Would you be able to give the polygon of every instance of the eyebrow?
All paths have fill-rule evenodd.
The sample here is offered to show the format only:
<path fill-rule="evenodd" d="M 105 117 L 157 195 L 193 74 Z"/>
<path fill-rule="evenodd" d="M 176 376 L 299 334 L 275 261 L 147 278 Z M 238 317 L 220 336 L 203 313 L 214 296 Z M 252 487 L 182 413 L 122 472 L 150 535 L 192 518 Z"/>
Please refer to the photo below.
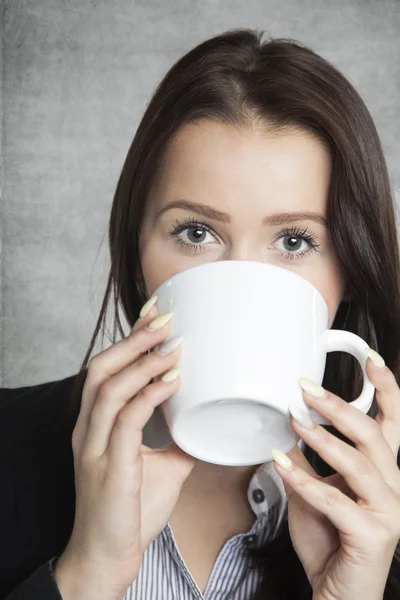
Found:
<path fill-rule="evenodd" d="M 228 223 L 232 222 L 229 214 L 217 210 L 211 206 L 192 202 L 183 199 L 173 201 L 165 206 L 156 214 L 156 220 L 165 212 L 173 208 L 180 208 L 188 211 L 195 212 L 205 217 L 213 220 Z M 316 222 L 325 227 L 328 225 L 323 215 L 315 212 L 282 212 L 272 214 L 265 217 L 262 222 L 263 225 L 276 226 L 286 225 L 292 222 L 302 220 L 311 220 Z"/>

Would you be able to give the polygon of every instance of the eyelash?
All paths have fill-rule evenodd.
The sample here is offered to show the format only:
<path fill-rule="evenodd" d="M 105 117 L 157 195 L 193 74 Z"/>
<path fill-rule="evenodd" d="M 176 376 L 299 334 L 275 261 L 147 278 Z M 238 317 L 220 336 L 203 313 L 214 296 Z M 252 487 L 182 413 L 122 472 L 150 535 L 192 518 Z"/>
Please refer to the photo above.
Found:
<path fill-rule="evenodd" d="M 284 228 L 275 235 L 274 244 L 283 237 L 302 237 L 310 246 L 304 251 L 299 253 L 291 252 L 286 252 L 282 254 L 286 260 L 292 260 L 295 258 L 302 258 L 310 253 L 318 251 L 319 245 L 316 241 L 316 239 L 312 234 L 308 233 L 306 228 L 292 227 L 288 228 Z M 208 224 L 197 221 L 192 217 L 183 220 L 182 222 L 177 219 L 175 224 L 168 233 L 170 237 L 174 239 L 175 242 L 192 252 L 203 251 L 206 247 L 199 244 L 189 244 L 181 239 L 179 236 L 186 228 L 196 228 L 203 229 L 213 235 L 216 235 L 212 228 Z"/>

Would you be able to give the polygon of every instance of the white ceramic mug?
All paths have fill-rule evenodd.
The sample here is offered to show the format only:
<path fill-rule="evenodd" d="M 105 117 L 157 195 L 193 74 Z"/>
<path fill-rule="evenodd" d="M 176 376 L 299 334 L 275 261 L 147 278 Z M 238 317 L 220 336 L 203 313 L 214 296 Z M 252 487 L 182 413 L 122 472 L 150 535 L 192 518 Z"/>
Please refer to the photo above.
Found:
<path fill-rule="evenodd" d="M 296 404 L 308 412 L 313 420 L 321 424 L 332 424 L 304 403 L 298 380 L 302 376 L 321 384 L 323 379 L 327 352 L 342 351 L 352 354 L 360 363 L 364 376 L 362 394 L 350 404 L 366 413 L 372 404 L 375 389 L 365 373 L 367 343 L 354 333 L 328 329 L 328 308 L 320 292 L 305 279 L 287 269 L 255 261 L 228 260 L 208 263 L 183 270 L 162 283 L 153 293 L 158 297 L 156 304 L 160 313 L 173 311 L 168 339 L 182 335 L 181 360 L 175 365 L 182 367 L 180 389 L 160 406 L 173 439 L 188 454 L 211 463 L 234 466 L 258 464 L 272 459 L 271 448 L 276 447 L 287 453 L 300 439 L 290 426 L 288 404 Z"/>

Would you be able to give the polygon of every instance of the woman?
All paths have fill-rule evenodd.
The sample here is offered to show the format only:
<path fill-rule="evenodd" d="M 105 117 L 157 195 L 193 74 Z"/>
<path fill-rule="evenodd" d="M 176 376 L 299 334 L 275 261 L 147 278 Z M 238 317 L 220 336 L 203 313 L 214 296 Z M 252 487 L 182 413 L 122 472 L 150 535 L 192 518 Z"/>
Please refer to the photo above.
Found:
<path fill-rule="evenodd" d="M 398 249 L 393 201 L 379 139 L 368 109 L 352 86 L 332 65 L 302 45 L 286 39 L 261 42 L 263 33 L 237 29 L 205 41 L 174 64 L 155 92 L 136 133 L 118 183 L 110 218 L 111 273 L 98 322 L 69 402 L 77 506 L 68 541 L 59 554 L 49 557 L 40 569 L 6 597 L 11 600 L 32 598 L 32 589 L 43 598 L 119 600 L 123 598 L 193 598 L 355 600 L 395 599 L 399 597 L 400 475 L 397 459 L 400 441 L 399 338 L 400 289 Z M 367 372 L 378 392 L 368 416 L 346 404 L 361 391 L 361 375 L 352 356 L 342 353 L 328 355 L 323 387 L 301 380 L 305 403 L 327 417 L 334 425 L 326 428 L 311 423 L 306 414 L 291 415 L 290 424 L 304 442 L 285 455 L 278 452 L 271 464 L 229 468 L 195 460 L 172 443 L 163 448 L 142 445 L 143 430 L 159 415 L 158 406 L 179 389 L 180 340 L 172 340 L 163 356 L 151 350 L 168 338 L 171 314 L 158 315 L 152 295 L 159 284 L 175 273 L 201 263 L 229 259 L 263 260 L 295 271 L 319 289 L 328 304 L 330 327 L 355 332 L 376 350 L 368 354 Z M 113 289 L 116 321 L 123 339 L 115 343 L 89 361 Z M 125 337 L 117 312 L 119 300 L 133 332 Z M 262 542 L 248 547 L 241 542 L 255 538 Z M 262 489 L 251 487 L 264 476 Z M 160 373 L 165 380 L 152 381 Z"/>

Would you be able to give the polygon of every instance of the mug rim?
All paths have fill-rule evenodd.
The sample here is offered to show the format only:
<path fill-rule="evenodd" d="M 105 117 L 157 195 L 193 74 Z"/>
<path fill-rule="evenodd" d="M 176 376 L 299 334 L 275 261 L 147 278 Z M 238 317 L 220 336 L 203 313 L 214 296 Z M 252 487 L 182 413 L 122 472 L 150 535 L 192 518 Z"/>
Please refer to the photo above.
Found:
<path fill-rule="evenodd" d="M 156 295 L 157 290 L 169 281 L 177 277 L 186 271 L 189 271 L 193 269 L 198 269 L 204 267 L 209 267 L 213 264 L 213 268 L 217 268 L 222 263 L 232 263 L 243 264 L 243 263 L 271 268 L 274 270 L 284 271 L 285 273 L 293 276 L 307 286 L 312 289 L 312 291 L 318 295 L 328 311 L 327 303 L 319 290 L 305 278 L 294 272 L 282 267 L 259 261 L 243 260 L 231 259 L 233 260 L 220 260 L 212 261 L 198 265 L 195 265 L 182 270 L 169 277 L 157 287 L 152 296 Z"/>

